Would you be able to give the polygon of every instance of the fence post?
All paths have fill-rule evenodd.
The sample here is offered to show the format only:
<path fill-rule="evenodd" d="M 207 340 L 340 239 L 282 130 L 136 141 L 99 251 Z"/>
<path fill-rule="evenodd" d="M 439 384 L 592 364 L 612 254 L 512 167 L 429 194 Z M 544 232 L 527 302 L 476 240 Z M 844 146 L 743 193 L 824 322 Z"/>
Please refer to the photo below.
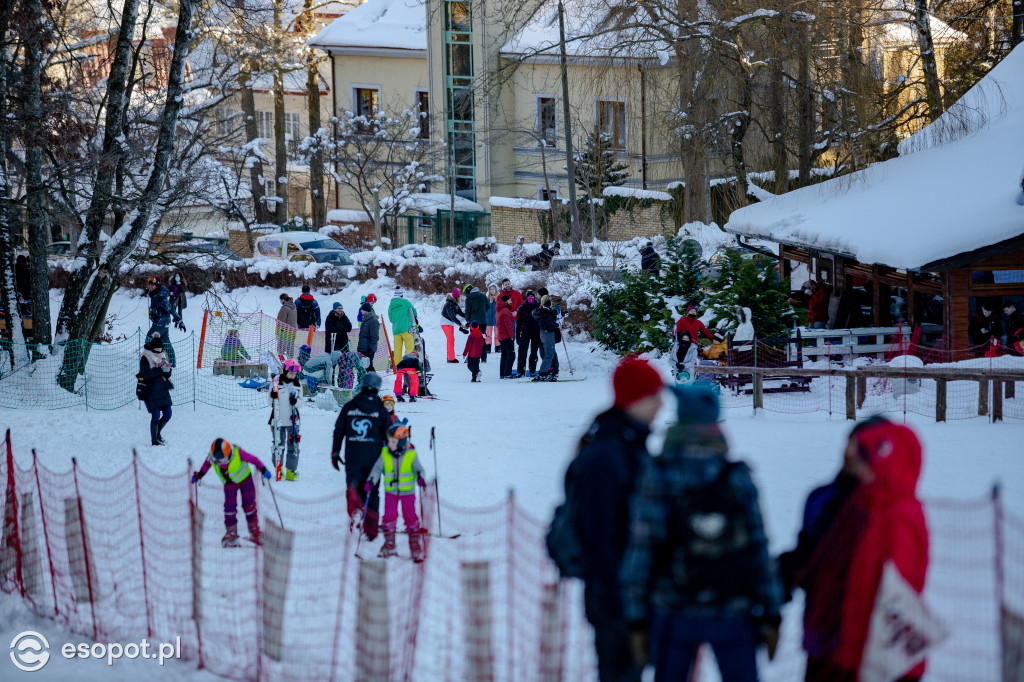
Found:
<path fill-rule="evenodd" d="M 994 521 L 994 535 L 995 553 L 994 560 L 996 596 L 1001 619 L 1004 611 L 1005 596 L 1004 571 L 1004 565 L 1003 511 L 1000 486 L 997 484 L 993 486 L 991 495 L 993 507 Z"/>
<path fill-rule="evenodd" d="M 513 681 L 515 668 L 515 629 L 514 625 L 515 585 L 515 559 L 517 555 L 515 541 L 515 499 L 514 488 L 509 488 L 508 497 L 507 522 L 508 548 L 508 579 L 507 583 L 508 597 L 508 612 L 507 621 L 509 629 L 509 662 L 508 679 Z"/>
<path fill-rule="evenodd" d="M 935 416 L 936 422 L 945 422 L 947 415 L 947 380 L 943 378 L 936 378 L 936 414 Z"/>
<path fill-rule="evenodd" d="M 4 569 L 0 574 L 3 575 L 9 568 L 10 559 L 12 552 L 17 586 L 20 594 L 24 599 L 26 595 L 24 587 L 22 566 L 23 560 L 21 540 L 19 532 L 18 515 L 18 506 L 19 502 L 15 485 L 15 480 L 13 456 L 10 434 L 10 429 L 7 429 L 5 438 L 6 452 L 7 477 L 3 525 L 3 543 L 0 547 L 0 564 Z"/>
<path fill-rule="evenodd" d="M 311 352 L 312 356 L 312 351 L 313 337 L 316 330 L 316 325 L 310 325 L 308 332 L 306 345 L 310 346 Z"/>
<path fill-rule="evenodd" d="M 751 377 L 752 383 L 753 413 L 756 415 L 758 407 L 763 409 L 763 391 L 762 378 L 757 371 L 758 367 L 758 339 L 756 337 L 752 340 L 753 346 L 753 364 L 754 372 Z"/>
<path fill-rule="evenodd" d="M 77 469 L 77 457 L 72 457 L 72 467 L 75 490 L 75 501 L 78 519 L 86 584 L 88 592 L 93 625 L 93 639 L 98 640 L 98 629 L 96 617 L 95 600 L 93 585 L 93 570 L 90 560 L 91 548 L 87 539 L 86 524 L 78 480 Z"/>
<path fill-rule="evenodd" d="M 866 399 L 867 387 L 867 377 L 858 375 L 856 380 L 857 396 L 857 409 L 861 409 L 863 406 Z"/>
<path fill-rule="evenodd" d="M 992 413 L 991 418 L 993 423 L 1003 420 L 1003 403 L 1002 380 L 998 379 L 992 379 Z"/>
<path fill-rule="evenodd" d="M 201 370 L 202 362 L 202 358 L 205 341 L 209 311 L 208 309 L 204 309 L 204 313 L 199 344 L 197 364 L 196 368 Z"/>
<path fill-rule="evenodd" d="M 856 377 L 851 373 L 845 374 L 845 392 L 846 414 L 846 419 L 851 420 L 856 420 Z"/>
<path fill-rule="evenodd" d="M 151 621 L 151 613 L 148 598 L 148 577 L 146 565 L 145 547 L 141 505 L 141 496 L 138 473 L 138 458 L 137 451 L 133 450 L 133 457 L 132 461 L 137 507 L 137 513 L 138 525 L 140 536 L 140 551 L 144 601 L 146 612 L 147 636 L 152 639 L 153 635 Z"/>
<path fill-rule="evenodd" d="M 43 533 L 47 551 L 47 555 L 51 580 L 52 591 L 54 602 L 54 613 L 55 617 L 59 615 L 58 603 L 56 594 L 55 577 L 54 569 L 47 526 L 44 500 L 41 489 L 36 451 L 33 447 L 32 453 L 33 457 L 33 469 L 37 485 L 37 491 L 39 498 L 40 513 L 42 520 Z"/>
<path fill-rule="evenodd" d="M 1015 398 L 1015 381 L 1006 381 L 1005 384 L 1005 399 L 1011 399 Z"/>
<path fill-rule="evenodd" d="M 978 381 L 979 388 L 978 409 L 978 416 L 986 416 L 989 411 L 989 380 L 983 378 Z"/>

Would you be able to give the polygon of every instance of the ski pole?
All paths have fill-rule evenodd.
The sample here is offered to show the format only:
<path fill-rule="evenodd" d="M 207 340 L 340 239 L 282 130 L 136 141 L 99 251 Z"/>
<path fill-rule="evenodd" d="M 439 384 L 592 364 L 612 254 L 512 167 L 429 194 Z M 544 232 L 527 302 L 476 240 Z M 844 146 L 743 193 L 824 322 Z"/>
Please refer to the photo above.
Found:
<path fill-rule="evenodd" d="M 563 333 L 562 343 L 563 341 L 563 346 L 565 353 L 568 366 L 569 364 L 570 375 L 574 375 L 574 371 L 571 362 L 567 348 L 564 335 Z"/>
<path fill-rule="evenodd" d="M 277 501 L 276 500 L 276 496 L 272 485 L 268 485 L 271 495 L 279 520 L 281 528 L 284 529 L 283 519 L 280 512 Z"/>
<path fill-rule="evenodd" d="M 361 539 L 365 533 L 366 519 L 367 521 L 368 504 L 371 493 L 367 493 L 367 498 L 363 505 L 363 516 L 357 541 L 355 556 L 360 559 L 362 558 L 359 554 L 361 543 Z"/>
<path fill-rule="evenodd" d="M 435 471 L 435 476 L 434 483 L 438 517 L 438 533 L 443 535 L 441 520 L 441 516 L 440 501 L 438 483 L 438 471 L 435 434 L 435 427 L 431 427 L 430 445 L 433 456 Z"/>

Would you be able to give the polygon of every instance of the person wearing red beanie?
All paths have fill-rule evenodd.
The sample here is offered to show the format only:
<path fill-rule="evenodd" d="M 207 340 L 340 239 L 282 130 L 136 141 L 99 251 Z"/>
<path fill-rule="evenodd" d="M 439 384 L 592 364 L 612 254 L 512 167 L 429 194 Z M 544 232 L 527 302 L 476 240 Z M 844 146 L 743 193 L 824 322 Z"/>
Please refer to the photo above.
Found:
<path fill-rule="evenodd" d="M 661 391 L 665 385 L 659 373 L 645 360 L 627 358 L 616 367 L 612 380 L 615 396 L 612 407 L 598 415 L 580 442 L 577 455 L 570 464 L 565 477 L 567 497 L 571 494 L 575 502 L 574 524 L 583 559 L 584 605 L 588 620 L 594 628 L 600 682 L 640 682 L 642 668 L 634 658 L 623 613 L 621 588 L 619 575 L 628 540 L 629 502 L 641 470 L 650 458 L 646 445 L 651 426 L 662 404 Z"/>

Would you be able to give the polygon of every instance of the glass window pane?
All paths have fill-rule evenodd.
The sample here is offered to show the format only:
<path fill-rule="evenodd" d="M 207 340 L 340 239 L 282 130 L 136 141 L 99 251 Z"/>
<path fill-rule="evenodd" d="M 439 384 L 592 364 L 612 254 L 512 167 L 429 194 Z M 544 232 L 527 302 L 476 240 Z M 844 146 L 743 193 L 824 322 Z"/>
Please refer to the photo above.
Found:
<path fill-rule="evenodd" d="M 446 30 L 471 31 L 471 23 L 470 7 L 468 2 L 446 2 Z"/>

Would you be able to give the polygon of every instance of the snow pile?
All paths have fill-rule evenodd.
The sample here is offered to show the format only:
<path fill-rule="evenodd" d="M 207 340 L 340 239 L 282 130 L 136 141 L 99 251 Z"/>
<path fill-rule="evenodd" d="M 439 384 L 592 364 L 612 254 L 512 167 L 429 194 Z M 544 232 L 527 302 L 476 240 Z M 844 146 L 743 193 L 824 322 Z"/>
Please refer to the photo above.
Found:
<path fill-rule="evenodd" d="M 450 194 L 438 193 L 415 193 L 404 196 L 398 202 L 392 197 L 382 198 L 381 203 L 381 211 L 392 211 L 397 203 L 398 207 L 396 212 L 401 213 L 413 211 L 428 215 L 436 215 L 438 210 L 450 210 L 453 204 L 453 198 Z M 485 212 L 483 206 L 475 202 L 459 196 L 454 196 L 454 210 L 465 212 Z"/>
<path fill-rule="evenodd" d="M 735 211 L 725 228 L 731 232 L 844 255 L 865 263 L 912 269 L 1020 235 L 1024 229 L 1024 208 L 1019 204 L 1021 163 L 1019 156 L 1008 151 L 1024 149 L 1024 49 L 1020 45 L 938 120 L 900 145 L 900 156 L 855 173 L 799 189 Z"/>
<path fill-rule="evenodd" d="M 371 220 L 363 210 L 337 209 L 333 209 L 328 211 L 326 216 L 328 221 L 337 224 L 365 223 Z"/>
<path fill-rule="evenodd" d="M 629 187 L 617 186 L 607 186 L 602 192 L 603 196 L 608 197 L 616 196 L 643 200 L 672 201 L 673 197 L 669 194 L 665 192 Z"/>
<path fill-rule="evenodd" d="M 492 208 L 497 207 L 515 209 L 549 210 L 551 206 L 550 201 L 533 199 L 493 196 L 487 201 Z M 568 202 L 564 199 L 560 199 L 564 205 Z"/>

